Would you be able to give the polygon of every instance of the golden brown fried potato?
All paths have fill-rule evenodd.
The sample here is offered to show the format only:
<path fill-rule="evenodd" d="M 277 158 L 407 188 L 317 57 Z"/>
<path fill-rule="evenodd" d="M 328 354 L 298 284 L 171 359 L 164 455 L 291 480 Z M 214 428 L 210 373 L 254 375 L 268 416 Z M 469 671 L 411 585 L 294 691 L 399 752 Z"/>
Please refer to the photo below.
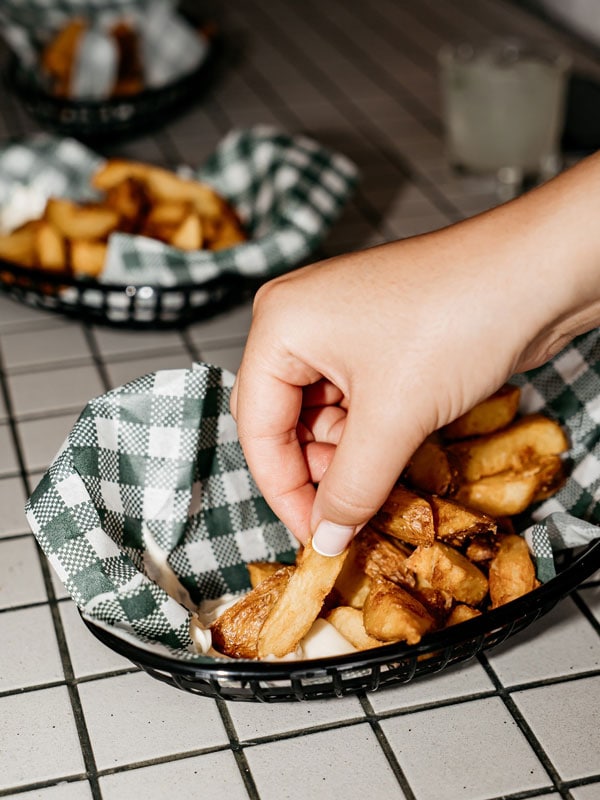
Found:
<path fill-rule="evenodd" d="M 294 651 L 301 640 L 307 633 L 320 612 L 325 599 L 330 592 L 342 568 L 347 554 L 347 550 L 339 555 L 332 557 L 323 556 L 313 549 L 309 541 L 304 549 L 293 574 L 283 594 L 278 600 L 268 616 L 259 634 L 258 647 L 258 655 L 261 659 L 270 655 L 281 657 Z"/>
<path fill-rule="evenodd" d="M 463 604 L 457 604 L 452 610 L 446 621 L 446 626 L 448 627 L 474 618 L 481 615 L 482 611 Z"/>
<path fill-rule="evenodd" d="M 64 239 L 55 227 L 46 222 L 41 222 L 35 231 L 35 240 L 34 244 L 35 254 L 35 261 L 38 266 L 51 271 L 66 271 L 68 266 L 67 259 L 67 249 Z"/>
<path fill-rule="evenodd" d="M 232 247 L 246 241 L 247 237 L 243 230 L 239 221 L 235 215 L 229 209 L 225 209 L 222 214 L 221 224 L 213 226 L 213 231 L 207 243 L 210 250 L 216 251 Z"/>
<path fill-rule="evenodd" d="M 456 457 L 460 474 L 460 482 L 471 482 L 506 471 L 526 469 L 529 464 L 547 456 L 555 456 L 565 452 L 568 448 L 568 441 L 560 425 L 554 421 L 538 414 L 532 414 L 524 417 L 501 431 L 448 445 L 448 452 Z"/>
<path fill-rule="evenodd" d="M 172 246 L 187 251 L 191 251 L 200 249 L 202 245 L 202 225 L 197 213 L 191 211 L 183 220 L 173 233 L 169 242 Z"/>
<path fill-rule="evenodd" d="M 82 240 L 72 240 L 70 247 L 70 255 L 71 267 L 74 275 L 78 277 L 86 277 L 95 278 L 100 275 L 104 267 L 107 249 L 107 245 L 103 242 Z"/>
<path fill-rule="evenodd" d="M 428 498 L 433 514 L 436 538 L 443 540 L 453 540 L 460 541 L 465 538 L 486 532 L 493 533 L 497 530 L 497 523 L 492 517 L 474 509 L 469 509 L 455 501 L 433 495 Z"/>
<path fill-rule="evenodd" d="M 407 561 L 407 566 L 417 575 L 417 587 L 431 588 L 446 592 L 459 602 L 475 606 L 482 602 L 488 591 L 488 582 L 484 574 L 461 553 L 452 547 L 437 541 L 429 547 L 417 547 Z"/>
<path fill-rule="evenodd" d="M 442 433 L 445 439 L 462 439 L 474 436 L 489 434 L 505 427 L 513 421 L 517 412 L 521 393 L 519 387 L 506 384 L 488 398 L 481 402 L 451 423 L 442 428 Z"/>
<path fill-rule="evenodd" d="M 8 234 L 0 235 L 0 258 L 23 266 L 32 267 L 35 265 L 35 249 L 36 233 L 40 224 L 38 220 L 26 223 Z"/>
<path fill-rule="evenodd" d="M 52 38 L 43 50 L 41 56 L 41 66 L 51 77 L 54 83 L 53 89 L 57 95 L 67 96 L 69 92 L 73 66 L 81 39 L 87 28 L 85 20 L 78 18 L 73 18 Z"/>
<path fill-rule="evenodd" d="M 381 646 L 383 642 L 369 635 L 365 630 L 363 614 L 361 610 L 348 606 L 339 605 L 326 615 L 325 620 L 333 625 L 340 634 L 358 650 L 366 650 L 374 647 Z"/>
<path fill-rule="evenodd" d="M 251 587 L 255 588 L 264 580 L 286 565 L 285 565 L 280 562 L 259 561 L 261 562 L 251 562 L 246 565 L 250 580 Z"/>
<path fill-rule="evenodd" d="M 364 623 L 365 629 L 368 635 L 385 642 L 405 641 L 409 644 L 415 644 L 419 642 L 423 635 L 434 627 L 434 620 L 425 607 L 406 590 L 393 583 L 382 578 L 378 578 L 373 581 L 363 609 Z"/>
<path fill-rule="evenodd" d="M 119 215 L 119 230 L 126 232 L 133 232 L 141 223 L 149 210 L 149 201 L 143 183 L 134 178 L 128 178 L 111 187 L 106 193 L 105 204 Z"/>
<path fill-rule="evenodd" d="M 219 652 L 234 658 L 254 658 L 258 656 L 258 641 L 259 633 L 265 621 L 283 594 L 296 568 L 292 566 L 283 566 L 223 613 L 210 626 L 213 645 Z"/>
<path fill-rule="evenodd" d="M 424 491 L 442 496 L 452 494 L 456 484 L 457 472 L 452 456 L 435 437 L 430 437 L 418 448 L 409 461 L 404 473 L 406 481 L 413 486 Z"/>
<path fill-rule="evenodd" d="M 455 499 L 467 506 L 496 517 L 515 515 L 521 513 L 538 498 L 542 499 L 553 493 L 548 487 L 556 488 L 563 475 L 563 465 L 559 456 L 550 456 L 533 463 L 526 469 L 518 470 L 510 470 L 461 485 L 456 492 Z"/>
<path fill-rule="evenodd" d="M 166 225 L 176 227 L 182 223 L 185 217 L 189 214 L 191 207 L 189 203 L 185 202 L 160 202 L 153 205 L 150 209 L 146 218 L 146 225 L 150 227 L 154 225 Z"/>
<path fill-rule="evenodd" d="M 392 490 L 384 504 L 370 522 L 371 527 L 380 532 L 414 545 L 428 545 L 434 541 L 435 533 L 433 514 L 430 504 L 421 496 L 398 483 Z"/>
<path fill-rule="evenodd" d="M 119 222 L 119 215 L 111 208 L 95 204 L 79 205 L 69 200 L 62 198 L 50 198 L 46 206 L 44 217 L 50 223 L 67 239 L 103 239 L 116 229 Z"/>
<path fill-rule="evenodd" d="M 489 588 L 492 608 L 498 607 L 531 591 L 539 585 L 527 543 L 520 535 L 507 535 L 501 542 L 497 553 L 490 564 L 489 573 Z"/>

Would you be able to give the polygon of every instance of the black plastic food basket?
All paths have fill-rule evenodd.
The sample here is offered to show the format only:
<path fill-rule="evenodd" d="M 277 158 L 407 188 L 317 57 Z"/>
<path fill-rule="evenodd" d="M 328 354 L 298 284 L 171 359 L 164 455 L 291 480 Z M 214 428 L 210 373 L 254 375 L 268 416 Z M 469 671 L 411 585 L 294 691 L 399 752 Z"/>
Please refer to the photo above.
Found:
<path fill-rule="evenodd" d="M 551 610 L 556 604 L 600 568 L 600 540 L 596 540 L 576 554 L 566 553 L 559 557 L 557 576 L 528 594 L 501 607 L 475 618 L 427 636 L 417 645 L 395 644 L 345 656 L 319 660 L 295 662 L 266 662 L 242 660 L 216 660 L 209 665 L 192 663 L 155 654 L 128 642 L 83 616 L 84 623 L 100 641 L 144 670 L 152 677 L 190 693 L 228 700 L 274 702 L 340 697 L 357 692 L 372 692 L 387 687 L 407 683 L 416 678 L 440 672 L 450 665 L 469 660 L 483 651 L 497 646 Z"/>

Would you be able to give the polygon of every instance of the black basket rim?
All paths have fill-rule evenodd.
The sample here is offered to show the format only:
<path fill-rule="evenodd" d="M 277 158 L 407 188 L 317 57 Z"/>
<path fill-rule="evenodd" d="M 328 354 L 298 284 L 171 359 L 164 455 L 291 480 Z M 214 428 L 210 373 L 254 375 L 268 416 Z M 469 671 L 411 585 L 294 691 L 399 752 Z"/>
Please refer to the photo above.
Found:
<path fill-rule="evenodd" d="M 312 660 L 274 662 L 243 659 L 217 660 L 211 663 L 188 662 L 177 658 L 152 652 L 123 639 L 103 626 L 98 625 L 80 611 L 80 615 L 89 630 L 102 642 L 116 652 L 140 666 L 190 678 L 227 680 L 268 681 L 305 679 L 362 670 L 410 659 L 417 659 L 480 637 L 483 650 L 486 636 L 528 618 L 532 621 L 574 590 L 600 567 L 600 538 L 586 546 L 566 568 L 549 581 L 523 596 L 474 618 L 428 635 L 416 646 L 400 642 L 346 655 Z"/>

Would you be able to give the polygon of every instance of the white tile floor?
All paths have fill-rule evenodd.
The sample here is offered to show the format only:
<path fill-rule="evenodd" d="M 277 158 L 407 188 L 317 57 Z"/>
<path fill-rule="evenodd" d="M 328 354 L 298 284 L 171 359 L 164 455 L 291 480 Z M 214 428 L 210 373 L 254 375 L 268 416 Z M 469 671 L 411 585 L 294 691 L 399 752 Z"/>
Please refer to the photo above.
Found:
<path fill-rule="evenodd" d="M 240 800 L 404 798 L 411 800 L 558 800 L 596 800 L 600 795 L 600 586 L 597 575 L 537 622 L 491 652 L 423 679 L 374 693 L 333 700 L 265 705 L 216 701 L 178 691 L 155 680 L 91 636 L 65 590 L 38 551 L 23 514 L 24 501 L 49 464 L 88 398 L 148 372 L 206 360 L 236 371 L 252 315 L 249 302 L 181 331 L 138 332 L 85 325 L 0 297 L 0 796 L 30 800 L 117 800 L 217 796 Z M 435 53 L 449 37 L 524 32 L 565 42 L 579 66 L 600 75 L 600 56 L 505 0 L 381 0 L 366 5 L 359 0 L 280 0 L 237 0 L 227 4 L 227 22 L 246 42 L 240 62 L 231 64 L 215 90 L 201 103 L 154 135 L 110 147 L 110 153 L 165 163 L 200 164 L 231 126 L 270 122 L 291 131 L 304 131 L 351 156 L 362 170 L 360 188 L 318 255 L 325 255 L 427 230 L 477 212 L 497 202 L 489 180 L 456 176 L 448 167 L 443 153 Z M 38 129 L 6 92 L 0 94 L 0 136 L 17 136 Z"/>

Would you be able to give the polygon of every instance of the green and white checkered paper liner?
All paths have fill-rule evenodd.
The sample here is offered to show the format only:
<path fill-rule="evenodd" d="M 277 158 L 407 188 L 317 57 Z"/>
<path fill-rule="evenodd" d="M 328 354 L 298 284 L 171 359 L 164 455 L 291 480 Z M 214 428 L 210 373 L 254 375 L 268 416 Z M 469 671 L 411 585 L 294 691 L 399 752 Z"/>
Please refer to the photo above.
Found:
<path fill-rule="evenodd" d="M 232 248 L 214 252 L 204 250 L 185 252 L 146 237 L 115 233 L 110 238 L 105 268 L 99 280 L 106 285 L 179 287 L 194 284 L 198 291 L 188 297 L 191 303 L 200 306 L 207 302 L 201 288 L 206 282 L 232 275 L 256 279 L 270 278 L 288 271 L 308 259 L 324 239 L 352 193 L 358 177 L 355 165 L 342 154 L 331 151 L 309 137 L 289 134 L 268 126 L 259 126 L 231 131 L 199 169 L 186 168 L 182 174 L 207 183 L 233 204 L 250 236 L 249 240 Z M 39 208 L 36 197 L 58 195 L 86 201 L 94 196 L 89 187 L 90 176 L 104 162 L 101 157 L 74 140 L 39 134 L 23 141 L 9 144 L 0 150 L 0 222 L 2 206 L 10 206 L 19 195 L 25 195 L 26 207 Z M 116 320 L 129 300 L 122 290 L 109 293 L 108 316 Z M 91 287 L 83 296 L 83 303 L 93 309 L 104 299 Z M 177 315 L 177 297 L 171 296 L 172 309 L 165 309 L 164 314 Z M 140 315 L 144 313 L 144 298 L 137 298 Z M 72 294 L 67 288 L 61 296 L 67 302 Z M 155 301 L 150 293 L 146 303 L 149 310 Z M 180 301 L 183 306 L 185 297 L 182 291 Z"/>
<path fill-rule="evenodd" d="M 192 369 L 152 372 L 89 402 L 58 455 L 27 503 L 27 516 L 32 529 L 49 560 L 82 612 L 125 638 L 134 638 L 140 645 L 204 663 L 211 658 L 195 654 L 189 635 L 190 611 L 199 601 L 250 588 L 245 563 L 255 560 L 290 560 L 295 548 L 293 537 L 268 509 L 248 470 L 228 407 L 233 375 L 207 364 L 196 364 Z M 537 559 L 539 578 L 547 582 L 554 574 L 552 551 L 584 544 L 600 535 L 600 335 L 597 330 L 578 339 L 547 365 L 515 379 L 522 387 L 524 412 L 539 411 L 561 422 L 571 439 L 569 477 L 563 489 L 536 509 L 525 535 Z"/>

